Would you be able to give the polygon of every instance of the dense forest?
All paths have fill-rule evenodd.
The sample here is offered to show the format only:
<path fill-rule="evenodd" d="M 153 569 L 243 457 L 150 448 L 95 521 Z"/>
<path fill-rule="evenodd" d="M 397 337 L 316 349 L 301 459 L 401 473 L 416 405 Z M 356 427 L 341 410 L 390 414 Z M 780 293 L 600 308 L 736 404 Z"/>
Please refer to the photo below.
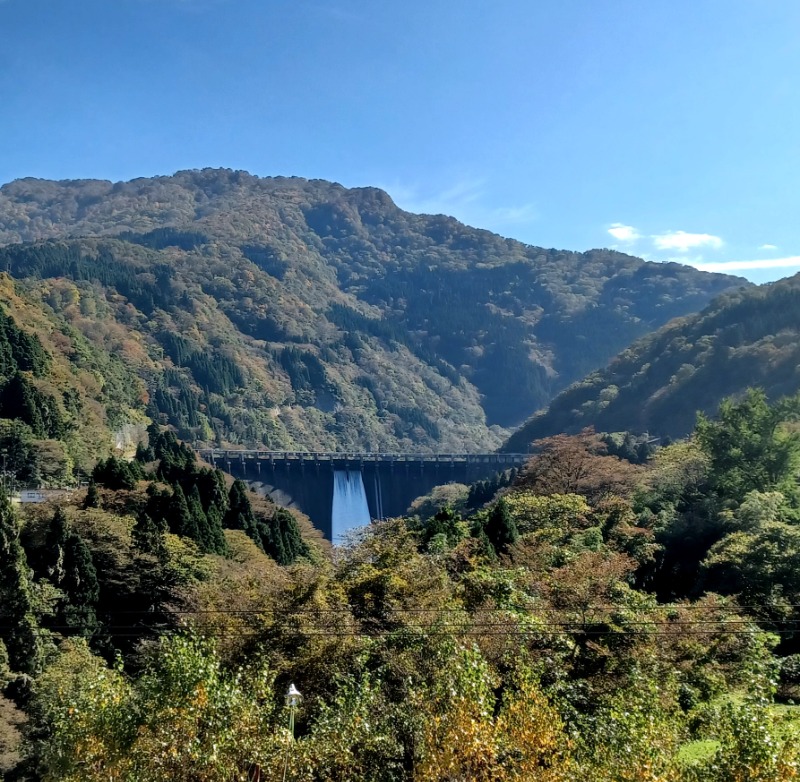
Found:
<path fill-rule="evenodd" d="M 598 431 L 647 433 L 656 437 L 684 437 L 692 430 L 697 410 L 712 414 L 725 396 L 741 396 L 749 385 L 761 386 L 772 400 L 797 392 L 799 386 L 800 344 L 798 328 L 800 312 L 800 274 L 777 282 L 721 295 L 700 313 L 681 318 L 636 341 L 619 354 L 604 369 L 594 372 L 559 394 L 545 410 L 536 415 L 510 437 L 503 449 L 524 452 L 531 441 L 562 432 L 574 432 L 591 425 Z"/>
<path fill-rule="evenodd" d="M 292 178 L 262 178 L 227 170 L 202 170 L 128 182 L 18 180 L 0 188 L 0 267 L 14 277 L 16 294 L 43 311 L 49 327 L 63 334 L 61 349 L 75 362 L 79 354 L 104 390 L 110 428 L 148 419 L 172 426 L 184 440 L 209 445 L 304 449 L 481 451 L 498 447 L 510 431 L 567 385 L 602 365 L 632 341 L 675 317 L 698 311 L 718 293 L 748 284 L 740 278 L 705 273 L 677 264 L 652 264 L 608 249 L 578 253 L 530 247 L 442 216 L 413 215 L 397 208 L 385 192 L 372 188 L 346 189 L 333 183 Z"/>
<path fill-rule="evenodd" d="M 469 780 L 778 782 L 796 778 L 800 768 L 800 725 L 793 702 L 800 694 L 800 567 L 800 494 L 796 477 L 800 462 L 800 395 L 769 403 L 762 391 L 751 390 L 740 400 L 725 400 L 714 417 L 699 416 L 692 435 L 632 462 L 612 454 L 608 442 L 590 430 L 543 439 L 523 470 L 475 488 L 457 508 L 438 490 L 406 517 L 371 524 L 333 552 L 305 522 L 198 462 L 170 431 L 152 424 L 133 458 L 98 461 L 88 487 L 58 502 L 15 510 L 0 497 L 0 767 L 8 780 L 266 780 Z M 290 716 L 283 697 L 292 683 L 304 698 Z"/>
<path fill-rule="evenodd" d="M 599 250 L 579 254 L 526 246 L 442 217 L 405 214 L 383 192 L 299 179 L 260 179 L 241 172 L 205 170 L 125 183 L 22 180 L 0 188 L 0 774 L 10 782 L 284 780 L 323 782 L 523 782 L 779 782 L 800 776 L 800 488 L 800 399 L 796 376 L 795 279 L 756 289 L 741 280 Z M 193 445 L 260 446 L 279 449 L 484 450 L 498 446 L 516 424 L 576 380 L 506 444 L 532 454 L 526 465 L 470 486 L 447 484 L 416 500 L 403 517 L 373 523 L 334 548 L 305 519 L 196 459 Z M 66 488 L 47 502 L 14 506 L 10 499 L 23 486 Z M 303 695 L 297 709 L 284 705 L 291 684 Z"/>

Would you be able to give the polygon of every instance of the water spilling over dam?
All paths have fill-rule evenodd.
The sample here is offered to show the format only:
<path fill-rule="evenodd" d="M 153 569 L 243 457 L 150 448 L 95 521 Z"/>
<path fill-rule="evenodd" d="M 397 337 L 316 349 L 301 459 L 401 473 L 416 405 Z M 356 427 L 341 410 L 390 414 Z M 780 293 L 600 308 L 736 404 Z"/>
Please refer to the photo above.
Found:
<path fill-rule="evenodd" d="M 348 530 L 369 524 L 371 516 L 366 495 L 362 473 L 357 470 L 335 470 L 333 476 L 333 491 L 331 521 L 331 538 L 334 543 L 342 542 Z"/>

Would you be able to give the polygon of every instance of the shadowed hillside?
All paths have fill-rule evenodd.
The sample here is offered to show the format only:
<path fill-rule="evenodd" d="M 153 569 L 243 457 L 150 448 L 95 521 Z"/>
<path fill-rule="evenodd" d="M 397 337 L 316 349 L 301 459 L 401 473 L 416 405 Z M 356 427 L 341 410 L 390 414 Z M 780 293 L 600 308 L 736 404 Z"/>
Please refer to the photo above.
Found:
<path fill-rule="evenodd" d="M 604 370 L 593 373 L 557 396 L 547 410 L 535 416 L 510 438 L 503 448 L 512 451 L 523 449 L 533 440 L 564 431 L 574 432 L 591 425 L 599 431 L 647 432 L 659 436 L 682 437 L 693 429 L 697 412 L 711 413 L 725 396 L 739 396 L 750 386 L 761 386 L 772 400 L 796 392 L 800 386 L 800 275 L 771 284 L 721 295 L 699 314 L 679 319 L 636 342 L 617 356 Z"/>

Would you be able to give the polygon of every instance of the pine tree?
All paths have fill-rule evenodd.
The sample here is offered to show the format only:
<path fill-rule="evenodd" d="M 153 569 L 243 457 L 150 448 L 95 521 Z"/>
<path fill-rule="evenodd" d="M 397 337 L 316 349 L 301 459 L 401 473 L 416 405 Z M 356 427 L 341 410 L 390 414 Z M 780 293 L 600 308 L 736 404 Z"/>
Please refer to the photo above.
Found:
<path fill-rule="evenodd" d="M 50 436 L 40 409 L 38 398 L 31 383 L 20 373 L 16 373 L 8 381 L 0 392 L 0 412 L 4 418 L 19 419 L 26 423 L 30 426 L 36 437 L 43 438 Z"/>
<path fill-rule="evenodd" d="M 123 459 L 112 456 L 105 461 L 98 462 L 93 471 L 92 477 L 96 482 L 114 490 L 131 490 L 135 488 L 140 471 L 132 470 L 130 465 Z"/>
<path fill-rule="evenodd" d="M 223 513 L 216 505 L 212 505 L 206 513 L 212 546 L 211 551 L 218 554 L 224 555 L 229 552 L 227 542 L 225 538 L 222 524 L 223 518 Z"/>
<path fill-rule="evenodd" d="M 152 483 L 147 486 L 147 493 L 148 499 L 144 511 L 153 521 L 156 526 L 162 534 L 170 530 L 170 526 L 168 522 L 170 510 L 170 504 L 172 500 L 172 493 L 165 489 L 160 489 L 156 484 Z"/>
<path fill-rule="evenodd" d="M 7 496 L 0 489 L 0 629 L 8 654 L 10 667 L 16 671 L 32 674 L 40 667 L 41 650 L 36 622 L 34 618 L 27 563 L 24 552 L 19 542 L 18 524 Z"/>

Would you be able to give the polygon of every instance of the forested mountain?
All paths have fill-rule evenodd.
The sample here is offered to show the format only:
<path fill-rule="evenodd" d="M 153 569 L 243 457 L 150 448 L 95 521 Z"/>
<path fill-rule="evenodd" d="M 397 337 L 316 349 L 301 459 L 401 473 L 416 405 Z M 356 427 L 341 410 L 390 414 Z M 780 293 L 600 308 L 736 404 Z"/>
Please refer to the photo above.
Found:
<path fill-rule="evenodd" d="M 504 447 L 510 451 L 523 450 L 534 440 L 561 432 L 575 432 L 590 425 L 600 431 L 648 432 L 654 436 L 683 437 L 693 429 L 697 412 L 712 413 L 724 397 L 741 395 L 749 386 L 761 386 L 772 400 L 798 391 L 800 380 L 800 274 L 771 284 L 723 294 L 698 314 L 679 319 L 642 338 L 620 353 L 605 369 L 591 374 L 558 395 L 546 410 L 532 418 L 511 437 Z"/>
<path fill-rule="evenodd" d="M 202 170 L 128 182 L 19 180 L 0 188 L 0 266 L 14 277 L 18 294 L 41 312 L 70 362 L 106 362 L 90 369 L 111 428 L 146 416 L 174 427 L 182 438 L 198 443 L 296 448 L 481 450 L 498 446 L 506 432 L 572 382 L 601 365 L 630 342 L 675 317 L 699 310 L 716 294 L 746 284 L 742 279 L 705 273 L 675 264 L 652 264 L 608 249 L 576 253 L 530 247 L 442 216 L 413 215 L 397 208 L 386 193 L 373 188 L 346 189 L 330 182 L 292 178 L 260 178 L 227 170 Z"/>

